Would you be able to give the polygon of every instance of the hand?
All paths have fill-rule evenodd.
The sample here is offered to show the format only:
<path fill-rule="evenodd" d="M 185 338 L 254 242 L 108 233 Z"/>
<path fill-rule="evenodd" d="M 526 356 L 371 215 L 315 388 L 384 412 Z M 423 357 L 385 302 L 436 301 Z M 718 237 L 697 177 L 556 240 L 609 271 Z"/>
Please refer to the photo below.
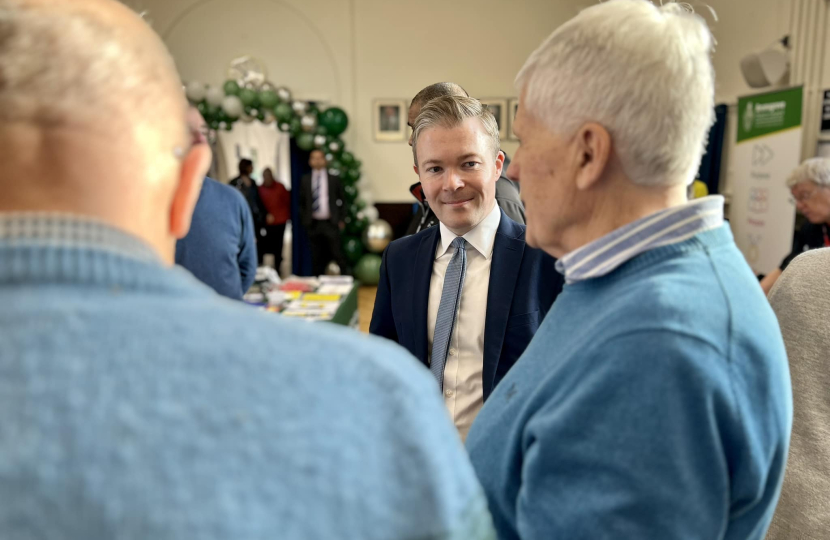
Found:
<path fill-rule="evenodd" d="M 345 226 L 345 222 L 341 221 L 339 224 L 339 227 L 341 231 L 344 230 Z"/>
<path fill-rule="evenodd" d="M 275 218 L 272 214 L 268 213 L 266 217 L 266 224 L 271 225 L 275 223 Z"/>

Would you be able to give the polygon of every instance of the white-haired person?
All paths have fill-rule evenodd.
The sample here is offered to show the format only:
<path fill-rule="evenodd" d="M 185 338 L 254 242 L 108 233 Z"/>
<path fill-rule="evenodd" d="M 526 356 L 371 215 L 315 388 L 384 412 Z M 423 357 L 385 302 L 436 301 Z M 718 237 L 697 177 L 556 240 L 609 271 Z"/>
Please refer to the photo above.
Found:
<path fill-rule="evenodd" d="M 790 190 L 797 209 L 807 220 L 795 235 L 791 252 L 782 262 L 779 268 L 764 277 L 761 282 L 764 292 L 769 293 L 776 281 L 794 258 L 804 252 L 817 248 L 830 247 L 830 158 L 812 158 L 805 161 L 795 169 L 786 180 L 786 185 Z"/>
<path fill-rule="evenodd" d="M 786 460 L 792 420 L 792 400 L 786 354 L 776 318 L 723 220 L 721 196 L 687 201 L 686 190 L 698 168 L 713 115 L 714 76 L 710 58 L 713 39 L 703 20 L 674 2 L 658 6 L 644 0 L 613 0 L 588 8 L 558 29 L 532 54 L 516 79 L 521 99 L 514 130 L 522 142 L 507 176 L 520 182 L 527 213 L 527 243 L 556 257 L 567 284 L 522 356 L 495 389 L 472 426 L 466 445 L 486 492 L 500 539 L 692 539 L 761 540 L 768 528 L 778 498 Z"/>

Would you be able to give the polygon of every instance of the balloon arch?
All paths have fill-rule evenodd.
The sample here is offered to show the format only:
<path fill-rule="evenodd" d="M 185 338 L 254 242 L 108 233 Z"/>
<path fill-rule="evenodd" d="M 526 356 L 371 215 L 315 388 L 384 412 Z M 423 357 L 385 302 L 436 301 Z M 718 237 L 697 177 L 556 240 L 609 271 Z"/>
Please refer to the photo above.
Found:
<path fill-rule="evenodd" d="M 344 233 L 342 237 L 344 253 L 354 268 L 354 273 L 363 283 L 376 284 L 380 265 L 380 253 L 391 240 L 391 229 L 385 221 L 378 219 L 378 213 L 372 202 L 368 187 L 361 179 L 362 162 L 349 151 L 341 137 L 349 123 L 347 114 L 340 107 L 329 107 L 322 110 L 312 103 L 293 99 L 289 89 L 264 82 L 258 85 L 251 83 L 241 84 L 234 80 L 227 80 L 222 87 L 209 86 L 197 81 L 191 81 L 185 87 L 188 100 L 197 107 L 212 130 L 231 130 L 237 121 L 249 123 L 256 120 L 268 124 L 275 123 L 278 130 L 290 134 L 298 148 L 307 151 L 319 149 L 325 152 L 329 172 L 340 176 L 344 184 L 347 207 Z"/>

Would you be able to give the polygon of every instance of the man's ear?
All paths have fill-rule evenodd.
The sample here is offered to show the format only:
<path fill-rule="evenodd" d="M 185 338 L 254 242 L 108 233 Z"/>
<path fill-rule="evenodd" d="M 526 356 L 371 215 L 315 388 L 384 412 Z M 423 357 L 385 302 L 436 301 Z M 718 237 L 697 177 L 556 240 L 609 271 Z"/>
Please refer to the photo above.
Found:
<path fill-rule="evenodd" d="M 179 181 L 174 194 L 170 211 L 170 232 L 177 240 L 186 236 L 190 228 L 192 216 L 196 205 L 205 176 L 210 167 L 212 156 L 210 148 L 207 144 L 202 143 L 193 146 L 182 161 L 180 172 Z"/>
<path fill-rule="evenodd" d="M 502 176 L 505 156 L 504 152 L 500 150 L 496 157 L 495 164 L 497 172 L 497 179 Z"/>
<path fill-rule="evenodd" d="M 594 123 L 589 123 L 582 126 L 578 131 L 574 142 L 577 155 L 577 187 L 582 190 L 591 189 L 602 177 L 609 162 L 611 150 L 611 137 L 607 130 L 601 125 Z"/>
<path fill-rule="evenodd" d="M 418 174 L 419 176 L 419 170 L 417 165 L 413 165 L 413 169 L 417 176 Z"/>

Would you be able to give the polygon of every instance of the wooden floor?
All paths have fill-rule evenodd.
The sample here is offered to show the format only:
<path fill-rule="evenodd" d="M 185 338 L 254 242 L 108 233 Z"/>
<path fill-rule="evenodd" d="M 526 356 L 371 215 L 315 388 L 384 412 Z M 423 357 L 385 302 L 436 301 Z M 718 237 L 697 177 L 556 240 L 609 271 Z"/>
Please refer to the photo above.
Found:
<path fill-rule="evenodd" d="M 360 330 L 365 333 L 368 333 L 370 323 L 377 289 L 375 286 L 361 286 L 358 292 L 358 306 L 360 326 Z"/>

